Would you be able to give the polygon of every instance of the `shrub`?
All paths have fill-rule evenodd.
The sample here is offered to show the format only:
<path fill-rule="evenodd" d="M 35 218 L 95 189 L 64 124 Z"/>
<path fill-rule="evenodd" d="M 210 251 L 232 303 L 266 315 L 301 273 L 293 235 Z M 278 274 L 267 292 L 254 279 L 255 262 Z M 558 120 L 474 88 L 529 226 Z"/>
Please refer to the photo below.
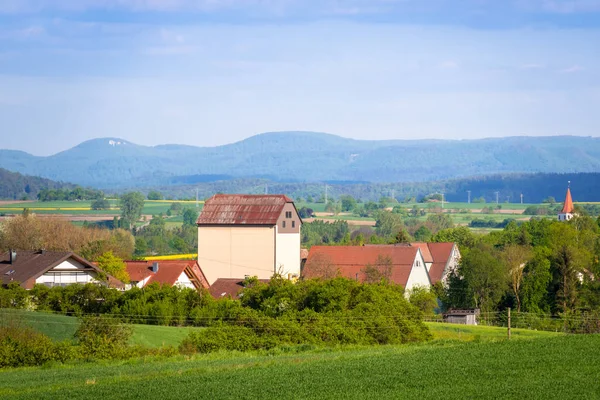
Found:
<path fill-rule="evenodd" d="M 55 345 L 50 338 L 27 327 L 20 326 L 17 324 L 11 324 L 7 326 L 0 326 L 0 368 L 9 367 L 32 366 L 40 365 L 46 362 L 58 359 L 63 359 L 65 355 L 65 344 Z M 70 353 L 67 357 L 71 357 Z M 59 350 L 57 353 L 55 349 Z"/>
<path fill-rule="evenodd" d="M 82 318 L 80 325 L 75 334 L 84 355 L 91 358 L 124 358 L 127 345 L 132 333 L 131 327 L 122 323 L 119 319 L 107 316 L 92 316 Z"/>

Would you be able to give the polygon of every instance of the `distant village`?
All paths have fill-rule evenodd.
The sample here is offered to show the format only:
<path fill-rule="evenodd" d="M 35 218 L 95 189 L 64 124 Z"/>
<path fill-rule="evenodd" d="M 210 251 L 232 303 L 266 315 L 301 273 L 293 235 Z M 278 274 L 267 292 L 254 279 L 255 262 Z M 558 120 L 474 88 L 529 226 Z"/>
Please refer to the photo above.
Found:
<path fill-rule="evenodd" d="M 407 293 L 417 287 L 428 289 L 438 283 L 445 285 L 459 264 L 461 256 L 457 242 L 419 242 L 354 246 L 313 246 L 308 250 L 301 247 L 301 231 L 302 220 L 293 201 L 285 195 L 245 195 L 217 194 L 207 200 L 197 220 L 198 234 L 198 251 L 196 260 L 178 260 L 124 261 L 131 282 L 124 283 L 100 270 L 97 263 L 91 262 L 72 252 L 37 251 L 13 249 L 0 255 L 0 276 L 4 285 L 16 282 L 30 290 L 36 283 L 50 287 L 74 284 L 101 283 L 123 290 L 142 288 L 153 283 L 196 289 L 207 289 L 214 298 L 228 297 L 237 298 L 247 279 L 251 277 L 267 281 L 275 274 L 292 281 L 300 279 L 343 277 L 361 282 L 376 282 L 384 278 L 391 283 L 401 285 Z M 568 188 L 562 210 L 558 214 L 558 221 L 569 221 L 575 214 L 570 188 Z"/>

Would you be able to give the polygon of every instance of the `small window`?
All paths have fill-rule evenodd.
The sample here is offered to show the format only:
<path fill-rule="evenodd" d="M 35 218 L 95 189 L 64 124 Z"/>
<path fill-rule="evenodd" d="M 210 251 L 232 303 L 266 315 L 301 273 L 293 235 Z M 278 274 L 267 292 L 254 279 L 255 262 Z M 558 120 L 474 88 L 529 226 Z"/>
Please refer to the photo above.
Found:
<path fill-rule="evenodd" d="M 286 221 L 282 221 L 282 228 L 286 228 Z"/>
<path fill-rule="evenodd" d="M 286 211 L 286 218 L 292 218 L 292 212 L 290 211 Z"/>
<path fill-rule="evenodd" d="M 295 222 L 296 221 L 292 220 L 292 228 L 295 228 Z"/>

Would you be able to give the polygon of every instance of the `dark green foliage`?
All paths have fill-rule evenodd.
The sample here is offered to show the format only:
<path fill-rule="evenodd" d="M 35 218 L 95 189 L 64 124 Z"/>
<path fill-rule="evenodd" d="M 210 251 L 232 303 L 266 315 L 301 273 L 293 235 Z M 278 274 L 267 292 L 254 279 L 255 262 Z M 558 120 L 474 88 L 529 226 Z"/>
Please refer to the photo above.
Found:
<path fill-rule="evenodd" d="M 119 202 L 121 210 L 121 218 L 125 227 L 131 229 L 134 223 L 140 219 L 143 207 L 144 207 L 144 198 L 142 194 L 138 192 L 130 192 L 125 194 L 120 197 Z"/>
<path fill-rule="evenodd" d="M 55 201 L 64 200 L 68 201 L 81 200 L 89 200 L 104 199 L 104 193 L 98 190 L 89 188 L 83 188 L 79 186 L 75 186 L 74 188 L 52 189 L 41 189 L 36 197 L 41 201 Z"/>
<path fill-rule="evenodd" d="M 383 284 L 363 284 L 341 278 L 325 281 L 304 281 L 294 284 L 280 278 L 273 278 L 268 285 L 249 279 L 241 297 L 244 308 L 229 308 L 229 316 L 220 323 L 198 332 L 192 332 L 179 348 L 185 352 L 210 352 L 222 349 L 243 351 L 257 349 L 267 349 L 277 346 L 306 343 L 321 345 L 358 344 L 390 344 L 422 341 L 430 339 L 431 335 L 421 319 L 421 312 L 404 298 L 403 289 L 399 286 Z"/>
<path fill-rule="evenodd" d="M 302 243 L 307 246 L 338 243 L 343 242 L 345 237 L 349 243 L 349 235 L 350 231 L 347 221 L 337 221 L 332 223 L 319 220 L 316 220 L 310 223 L 306 223 L 302 225 Z"/>
<path fill-rule="evenodd" d="M 164 198 L 162 194 L 162 193 L 159 192 L 154 190 L 151 190 L 147 195 L 147 199 L 150 200 L 161 200 Z"/>
<path fill-rule="evenodd" d="M 65 188 L 69 190 L 75 186 L 67 183 L 58 182 L 34 176 L 23 175 L 19 173 L 13 172 L 0 168 L 0 199 L 18 200 L 26 196 L 28 200 L 38 198 L 40 191 L 51 189 L 61 189 Z"/>
<path fill-rule="evenodd" d="M 198 210 L 193 208 L 185 208 L 182 215 L 183 217 L 183 224 L 187 226 L 196 226 L 196 224 L 199 214 Z"/>
<path fill-rule="evenodd" d="M 90 206 L 92 210 L 105 210 L 110 208 L 110 202 L 104 198 L 100 198 L 93 201 Z"/>

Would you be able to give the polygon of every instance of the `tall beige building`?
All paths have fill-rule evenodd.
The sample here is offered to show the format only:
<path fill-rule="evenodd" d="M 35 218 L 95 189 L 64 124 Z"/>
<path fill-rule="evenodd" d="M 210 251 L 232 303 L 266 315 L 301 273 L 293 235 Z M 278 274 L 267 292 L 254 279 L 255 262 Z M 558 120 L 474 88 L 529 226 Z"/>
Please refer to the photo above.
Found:
<path fill-rule="evenodd" d="M 302 222 L 292 200 L 284 195 L 227 195 L 219 194 L 207 200 L 197 222 L 198 228 L 198 262 L 210 285 L 220 278 L 243 278 L 247 276 L 256 276 L 262 279 L 269 279 L 276 272 L 285 277 L 300 276 L 300 228 Z"/>

